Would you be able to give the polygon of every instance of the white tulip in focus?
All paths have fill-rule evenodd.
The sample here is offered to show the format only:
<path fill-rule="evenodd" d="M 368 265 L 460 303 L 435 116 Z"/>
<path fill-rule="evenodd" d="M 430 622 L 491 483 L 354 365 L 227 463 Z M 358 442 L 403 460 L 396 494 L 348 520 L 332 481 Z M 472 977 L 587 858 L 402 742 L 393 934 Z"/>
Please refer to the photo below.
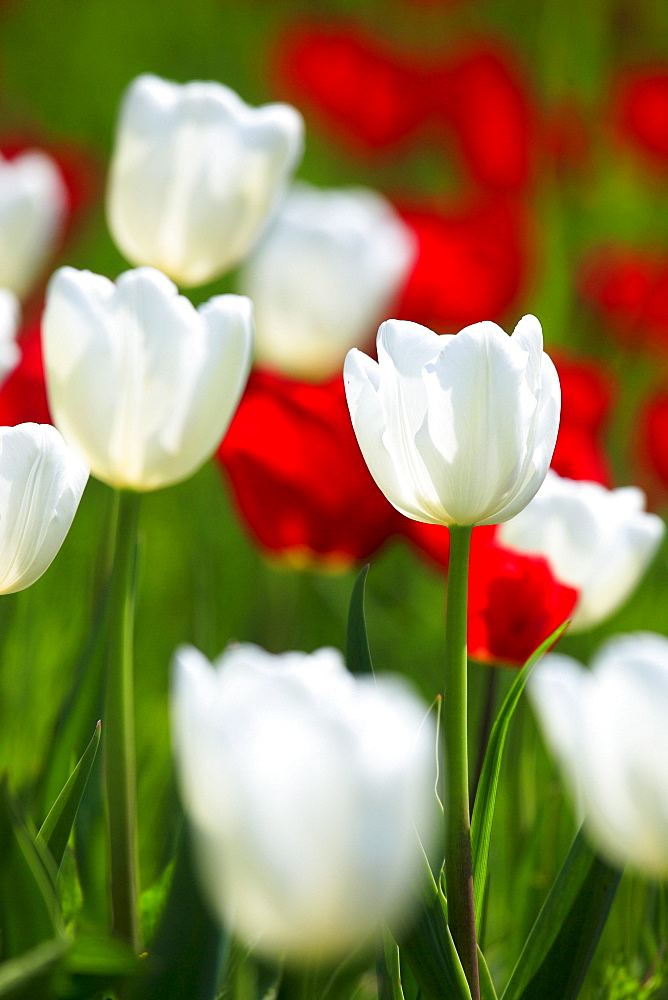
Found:
<path fill-rule="evenodd" d="M 21 352 L 16 340 L 20 319 L 20 308 L 18 300 L 15 294 L 7 289 L 0 288 L 0 386 L 16 367 L 20 360 Z"/>
<path fill-rule="evenodd" d="M 70 527 L 88 478 L 88 471 L 77 455 L 66 445 L 58 431 L 50 425 L 26 423 L 11 427 L 0 427 L 0 594 L 6 594 L 22 590 L 34 583 L 47 569 L 56 555 Z"/>
<path fill-rule="evenodd" d="M 594 626 L 614 613 L 632 593 L 660 544 L 666 527 L 661 518 L 645 511 L 645 496 L 641 490 L 631 487 L 610 490 L 598 483 L 564 478 L 550 470 L 539 492 L 525 509 L 499 529 L 498 540 L 507 547 L 546 558 L 558 580 L 580 590 L 570 630 L 584 630 Z"/>
<path fill-rule="evenodd" d="M 218 918 L 253 947 L 265 953 L 300 959 L 329 959 L 359 946 L 383 921 L 401 919 L 409 905 L 423 868 L 418 833 L 428 849 L 434 831 L 436 730 L 424 706 L 399 679 L 356 677 L 346 672 L 340 652 L 326 647 L 311 654 L 292 652 L 276 656 L 250 644 L 230 647 L 213 665 L 193 647 L 180 647 L 174 656 L 173 736 L 183 802 L 192 826 L 203 887 Z"/>
<path fill-rule="evenodd" d="M 54 421 L 69 444 L 80 452 L 96 477 L 119 489 L 151 490 L 183 480 L 196 471 L 214 451 L 227 429 L 247 379 L 252 353 L 253 326 L 251 302 L 243 296 L 218 295 L 196 310 L 165 275 L 148 267 L 122 273 L 116 283 L 90 272 L 65 267 L 57 271 L 49 284 L 42 331 L 48 399 Z"/>
<path fill-rule="evenodd" d="M 364 458 L 375 481 L 391 503 L 402 513 L 417 521 L 450 525 L 494 524 L 511 518 L 532 499 L 546 475 L 556 440 L 560 410 L 560 386 L 554 365 L 542 349 L 542 330 L 536 317 L 524 316 L 510 337 L 493 322 L 480 322 L 452 335 L 438 335 L 415 323 L 390 320 L 380 326 L 377 341 L 378 363 L 356 349 L 348 353 L 343 373 L 353 426 Z"/>
<path fill-rule="evenodd" d="M 257 237 L 278 197 L 283 193 L 303 148 L 303 123 L 300 114 L 289 105 L 273 104 L 251 109 L 232 90 L 214 82 L 173 83 L 151 75 L 143 75 L 133 80 L 123 99 L 110 171 L 107 206 L 109 227 L 119 248 L 131 262 L 158 267 L 183 286 L 201 285 L 218 277 L 244 257 Z"/>
<path fill-rule="evenodd" d="M 51 157 L 41 151 L 28 151 L 10 159 L 0 158 L 0 286 L 11 290 L 19 297 L 27 296 L 51 254 L 62 227 L 67 207 L 66 191 L 59 169 Z"/>
<path fill-rule="evenodd" d="M 588 671 L 572 658 L 556 654 L 547 656 L 537 667 L 527 686 L 547 741 L 558 760 L 592 840 L 603 854 L 619 865 L 628 863 L 648 876 L 668 877 L 668 657 L 668 638 L 650 633 L 637 633 L 611 638 L 598 652 Z"/>
<path fill-rule="evenodd" d="M 383 196 L 366 189 L 320 190 L 305 184 L 296 184 L 286 197 L 269 231 L 241 270 L 241 290 L 254 301 L 257 357 L 262 363 L 298 377 L 319 379 L 339 371 L 347 351 L 361 342 L 375 328 L 406 277 L 416 253 L 414 236 Z"/>

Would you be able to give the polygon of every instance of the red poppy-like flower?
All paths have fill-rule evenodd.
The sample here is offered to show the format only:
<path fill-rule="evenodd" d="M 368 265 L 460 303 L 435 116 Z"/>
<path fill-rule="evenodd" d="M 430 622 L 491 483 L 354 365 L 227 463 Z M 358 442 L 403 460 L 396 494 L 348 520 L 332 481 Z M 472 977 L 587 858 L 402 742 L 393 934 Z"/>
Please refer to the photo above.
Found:
<path fill-rule="evenodd" d="M 662 167 L 668 166 L 668 66 L 662 65 L 657 67 L 637 70 L 621 81 L 616 98 L 615 118 L 618 131 L 623 139 L 631 142 Z"/>
<path fill-rule="evenodd" d="M 585 479 L 599 482 L 611 487 L 612 479 L 609 461 L 603 440 L 605 429 L 612 408 L 615 390 L 612 376 L 599 363 L 551 352 L 559 375 L 562 395 L 561 422 L 551 465 L 561 476 L 572 479 Z"/>
<path fill-rule="evenodd" d="M 468 630 L 469 656 L 484 662 L 521 666 L 529 657 L 573 611 L 579 591 L 556 581 L 546 559 L 509 551 L 493 543 L 472 547 L 469 587 Z"/>
<path fill-rule="evenodd" d="M 465 325 L 485 319 L 499 319 L 511 307 L 522 288 L 528 263 L 527 236 L 524 214 L 518 206 L 504 199 L 495 199 L 474 206 L 447 212 L 426 208 L 399 208 L 402 218 L 414 231 L 418 244 L 418 255 L 395 313 L 396 318 L 413 320 L 439 332 L 455 332 Z"/>
<path fill-rule="evenodd" d="M 372 480 L 358 446 L 350 420 L 341 376 L 322 384 L 304 383 L 255 369 L 218 455 L 227 475 L 238 512 L 250 532 L 264 549 L 281 555 L 297 565 L 314 564 L 332 568 L 342 567 L 368 557 L 395 531 L 401 518 Z"/>
<path fill-rule="evenodd" d="M 21 351 L 21 358 L 17 367 L 0 387 L 0 426 L 13 426 L 24 422 L 51 423 L 43 372 L 40 330 L 40 325 L 37 321 L 19 335 L 18 341 Z"/>
<path fill-rule="evenodd" d="M 291 27 L 281 38 L 276 54 L 276 75 L 278 91 L 320 122 L 324 129 L 359 153 L 372 154 L 394 152 L 423 120 L 425 104 L 432 92 L 428 74 L 407 56 L 399 57 L 351 24 L 322 25 L 306 23 Z"/>
<path fill-rule="evenodd" d="M 579 289 L 583 299 L 597 311 L 610 331 L 623 346 L 663 351 L 668 350 L 668 255 L 661 253 L 652 254 L 623 247 L 611 247 L 598 250 L 583 265 L 579 281 Z"/>
<path fill-rule="evenodd" d="M 642 409 L 639 423 L 641 448 L 644 463 L 659 481 L 663 487 L 668 488 L 668 387 L 653 394 Z"/>
<path fill-rule="evenodd" d="M 531 177 L 535 138 L 535 117 L 528 91 L 514 58 L 496 46 L 490 45 L 459 54 L 449 61 L 449 86 L 441 89 L 440 117 L 451 130 L 460 148 L 467 174 L 483 187 L 516 191 L 526 186 Z"/>

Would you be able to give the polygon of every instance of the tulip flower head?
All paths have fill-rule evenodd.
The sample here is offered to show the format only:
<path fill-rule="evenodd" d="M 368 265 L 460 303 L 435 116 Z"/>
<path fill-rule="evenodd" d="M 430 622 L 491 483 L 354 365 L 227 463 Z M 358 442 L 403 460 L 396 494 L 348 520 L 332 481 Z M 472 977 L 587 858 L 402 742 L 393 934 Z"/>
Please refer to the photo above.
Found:
<path fill-rule="evenodd" d="M 550 469 L 543 485 L 531 503 L 518 515 L 499 529 L 498 541 L 512 549 L 543 556 L 547 559 L 555 575 L 561 582 L 578 589 L 579 595 L 571 625 L 571 630 L 583 630 L 593 627 L 611 615 L 628 599 L 658 548 L 666 528 L 661 518 L 644 510 L 645 498 L 641 490 L 631 487 L 609 490 L 598 483 L 562 478 Z"/>
<path fill-rule="evenodd" d="M 0 286 L 11 290 L 20 298 L 28 294 L 47 260 L 61 231 L 67 208 L 66 188 L 60 172 L 54 161 L 45 153 L 34 150 L 25 152 L 11 159 L 0 158 Z"/>
<path fill-rule="evenodd" d="M 96 477 L 115 487 L 146 491 L 179 482 L 194 473 L 214 451 L 227 428 L 246 381 L 252 353 L 252 304 L 244 297 L 232 295 L 216 296 L 196 310 L 165 275 L 148 267 L 123 273 L 115 284 L 105 277 L 67 267 L 56 272 L 49 285 L 43 323 L 43 346 L 49 403 L 53 418 L 65 438 L 85 459 Z"/>
<path fill-rule="evenodd" d="M 542 349 L 542 330 L 535 316 L 525 316 L 510 337 L 492 321 L 471 325 L 455 335 L 438 335 L 417 324 L 390 319 L 381 325 L 377 338 L 378 363 L 355 349 L 348 353 L 344 369 L 347 398 L 354 430 L 372 476 L 393 505 L 406 516 L 422 522 L 452 525 L 495 524 L 511 518 L 531 500 L 545 477 L 555 444 L 559 424 L 560 392 L 556 369 Z"/>
<path fill-rule="evenodd" d="M 593 842 L 614 864 L 629 864 L 649 877 L 668 877 L 668 656 L 668 638 L 653 633 L 637 633 L 611 638 L 597 653 L 588 671 L 568 656 L 550 654 L 538 665 L 527 686 L 547 742 L 557 759 Z"/>
<path fill-rule="evenodd" d="M 183 286 L 197 286 L 215 279 L 239 262 L 253 245 L 271 209 L 284 190 L 303 148 L 303 122 L 298 112 L 287 104 L 272 104 L 255 109 L 246 105 L 232 90 L 214 82 L 192 82 L 182 85 L 144 74 L 133 81 L 123 99 L 110 172 L 107 209 L 109 226 L 116 244 L 132 263 L 158 267 Z"/>
<path fill-rule="evenodd" d="M 339 372 L 347 350 L 360 344 L 375 327 L 404 281 L 416 250 L 413 234 L 383 197 L 367 189 L 322 190 L 300 183 L 289 192 L 269 231 L 241 271 L 241 290 L 254 301 L 257 357 L 261 363 L 291 375 L 311 379 L 325 378 Z"/>
<path fill-rule="evenodd" d="M 71 525 L 88 478 L 88 470 L 76 454 L 66 445 L 58 431 L 53 426 L 25 423 L 17 426 L 0 428 L 0 594 L 8 594 L 27 588 L 45 572 L 55 557 Z"/>
<path fill-rule="evenodd" d="M 0 288 L 0 386 L 20 362 L 21 351 L 16 342 L 16 336 L 20 319 L 20 309 L 18 300 L 13 292 Z"/>
<path fill-rule="evenodd" d="M 214 665 L 193 647 L 180 647 L 175 654 L 173 702 L 174 742 L 183 801 L 192 826 L 203 885 L 213 908 L 229 929 L 263 953 L 298 959 L 330 959 L 359 946 L 383 922 L 403 916 L 422 869 L 418 835 L 430 846 L 434 818 L 435 730 L 423 704 L 398 680 L 354 677 L 346 671 L 340 652 L 326 647 L 311 654 L 293 652 L 275 656 L 254 645 L 230 646 Z"/>

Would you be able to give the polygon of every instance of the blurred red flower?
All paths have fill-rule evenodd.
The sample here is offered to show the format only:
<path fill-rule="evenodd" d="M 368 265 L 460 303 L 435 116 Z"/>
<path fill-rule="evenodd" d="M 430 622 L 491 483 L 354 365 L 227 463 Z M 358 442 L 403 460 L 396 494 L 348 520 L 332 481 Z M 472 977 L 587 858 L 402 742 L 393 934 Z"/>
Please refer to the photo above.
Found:
<path fill-rule="evenodd" d="M 630 141 L 653 159 L 656 164 L 664 167 L 668 166 L 668 65 L 649 68 L 641 68 L 630 74 L 620 82 L 615 103 L 615 118 L 618 131 L 622 138 Z"/>
<path fill-rule="evenodd" d="M 562 394 L 561 422 L 551 466 L 559 475 L 573 479 L 585 479 L 599 482 L 607 486 L 612 486 L 611 468 L 603 440 L 606 424 L 611 413 L 615 391 L 614 381 L 610 373 L 597 362 L 550 352 L 558 371 Z"/>
<path fill-rule="evenodd" d="M 648 400 L 642 409 L 639 422 L 642 457 L 645 464 L 659 481 L 663 487 L 668 488 L 668 386 L 653 394 Z"/>
<path fill-rule="evenodd" d="M 19 364 L 0 387 L 0 426 L 12 426 L 24 422 L 51 423 L 43 372 L 40 327 L 40 323 L 36 322 L 21 333 L 18 339 L 22 354 Z"/>
<path fill-rule="evenodd" d="M 336 138 L 348 143 L 353 150 L 367 154 L 395 152 L 422 121 L 426 102 L 432 92 L 430 78 L 416 62 L 387 50 L 352 23 L 331 25 L 302 23 L 292 27 L 280 38 L 276 54 L 276 72 L 278 92 L 320 121 L 324 131 L 332 131 Z"/>
<path fill-rule="evenodd" d="M 628 347 L 664 351 L 668 350 L 668 255 L 661 253 L 652 254 L 625 247 L 608 247 L 597 250 L 583 264 L 579 280 L 579 288 L 582 298 L 597 311 L 612 333 L 621 344 Z"/>
<path fill-rule="evenodd" d="M 498 319 L 511 307 L 522 288 L 528 261 L 526 224 L 523 211 L 511 201 L 501 198 L 448 212 L 425 208 L 398 207 L 402 218 L 413 230 L 418 240 L 418 255 L 395 312 L 396 317 L 419 322 L 439 332 L 454 332 L 465 325 L 485 319 Z"/>
<path fill-rule="evenodd" d="M 532 175 L 535 134 L 535 115 L 520 69 L 512 55 L 493 43 L 488 43 L 450 58 L 448 78 L 450 86 L 441 90 L 442 99 L 438 111 L 442 121 L 451 129 L 461 151 L 469 175 L 478 183 L 487 188 L 517 190 L 527 185 Z"/>
<path fill-rule="evenodd" d="M 341 376 L 322 384 L 302 383 L 265 371 L 255 369 L 228 432 L 217 453 L 227 475 L 236 507 L 247 528 L 263 548 L 301 565 L 310 564 L 339 568 L 368 557 L 396 530 L 402 517 L 387 501 L 370 476 L 351 425 Z"/>
<path fill-rule="evenodd" d="M 577 590 L 556 581 L 545 558 L 512 552 L 492 543 L 473 546 L 469 584 L 468 637 L 469 656 L 484 662 L 521 666 L 538 647 L 572 612 L 578 596 Z"/>

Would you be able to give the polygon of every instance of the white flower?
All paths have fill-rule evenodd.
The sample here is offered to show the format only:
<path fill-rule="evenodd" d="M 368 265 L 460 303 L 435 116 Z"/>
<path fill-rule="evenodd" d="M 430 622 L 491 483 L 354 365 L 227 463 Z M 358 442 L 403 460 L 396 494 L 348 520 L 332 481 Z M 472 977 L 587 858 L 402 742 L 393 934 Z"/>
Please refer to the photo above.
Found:
<path fill-rule="evenodd" d="M 209 458 L 225 433 L 246 382 L 252 351 L 252 308 L 248 299 L 236 295 L 217 296 L 196 310 L 164 274 L 147 267 L 123 273 L 115 284 L 105 277 L 65 267 L 56 272 L 49 285 L 42 329 L 48 398 L 54 420 L 68 443 L 79 450 L 95 476 L 120 489 L 151 490 L 188 478 Z"/>
<path fill-rule="evenodd" d="M 240 289 L 254 301 L 257 357 L 261 362 L 298 377 L 323 378 L 339 370 L 348 349 L 359 344 L 374 329 L 401 286 L 414 259 L 416 249 L 413 234 L 381 195 L 366 189 L 320 190 L 305 184 L 294 184 L 267 234 L 245 264 L 240 275 Z"/>
<path fill-rule="evenodd" d="M 67 202 L 65 186 L 56 163 L 45 153 L 38 151 L 28 151 L 8 160 L 0 156 L 0 286 L 11 290 L 19 297 L 25 297 L 30 292 L 35 281 L 52 252 L 63 223 Z"/>
<path fill-rule="evenodd" d="M 0 428 L 0 594 L 6 594 L 22 590 L 34 583 L 48 568 L 58 551 L 70 527 L 88 478 L 88 471 L 76 454 L 67 447 L 58 431 L 53 426 L 25 423 L 17 426 Z"/>
<path fill-rule="evenodd" d="M 558 580 L 580 590 L 571 626 L 572 630 L 584 630 L 592 627 L 614 613 L 634 590 L 661 542 L 666 527 L 660 517 L 644 511 L 645 497 L 641 490 L 631 487 L 610 490 L 595 482 L 569 480 L 550 470 L 541 488 L 530 504 L 512 520 L 505 523 L 498 531 L 498 540 L 507 547 L 546 558 Z"/>
<path fill-rule="evenodd" d="M 309 654 L 293 652 L 275 656 L 251 644 L 230 647 L 213 666 L 194 647 L 182 647 L 175 653 L 173 704 L 174 743 L 184 804 L 193 829 L 204 889 L 220 918 L 255 949 L 296 958 L 329 958 L 358 946 L 384 921 L 402 917 L 418 881 L 422 865 L 417 831 L 430 843 L 434 817 L 435 731 L 423 705 L 400 680 L 355 677 L 346 671 L 340 652 L 327 648 Z"/>
<path fill-rule="evenodd" d="M 21 352 L 16 340 L 20 318 L 20 308 L 18 300 L 15 294 L 7 289 L 0 288 L 0 386 L 16 367 L 20 360 Z"/>
<path fill-rule="evenodd" d="M 192 82 L 182 85 L 144 74 L 132 82 L 123 100 L 111 166 L 108 193 L 108 220 L 113 239 L 132 263 L 156 266 L 185 287 L 207 283 L 235 265 L 251 248 L 277 198 L 282 194 L 302 151 L 303 122 L 298 112 L 288 105 L 274 104 L 252 109 L 231 90 L 215 82 Z"/>
<path fill-rule="evenodd" d="M 619 865 L 628 863 L 649 876 L 668 877 L 668 638 L 650 633 L 639 633 L 611 638 L 598 652 L 589 671 L 569 657 L 555 654 L 545 658 L 529 680 L 528 689 L 547 741 L 558 760 L 591 837 L 603 854 Z"/>
<path fill-rule="evenodd" d="M 556 440 L 560 408 L 560 389 L 555 367 L 542 350 L 542 330 L 535 316 L 524 316 L 510 338 L 493 322 L 483 322 L 467 327 L 455 335 L 439 336 L 418 324 L 393 320 L 383 323 L 377 335 L 378 364 L 355 349 L 348 354 L 344 369 L 347 397 L 354 430 L 370 472 L 389 501 L 404 515 L 418 521 L 451 525 L 494 524 L 515 516 L 535 495 L 547 471 Z"/>

